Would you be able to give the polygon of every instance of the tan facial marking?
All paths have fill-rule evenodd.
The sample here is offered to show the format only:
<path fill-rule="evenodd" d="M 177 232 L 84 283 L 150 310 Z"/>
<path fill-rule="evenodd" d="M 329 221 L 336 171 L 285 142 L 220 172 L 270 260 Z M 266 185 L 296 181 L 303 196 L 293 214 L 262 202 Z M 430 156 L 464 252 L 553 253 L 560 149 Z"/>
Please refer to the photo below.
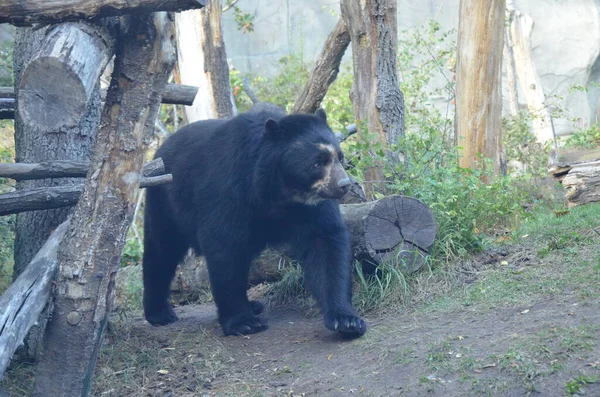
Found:
<path fill-rule="evenodd" d="M 314 190 L 319 191 L 327 186 L 331 178 L 333 163 L 334 165 L 334 161 L 332 161 L 324 167 L 324 176 L 320 179 L 315 182 L 311 187 Z M 333 145 L 320 143 L 316 145 L 319 149 L 330 152 L 333 158 L 337 158 L 337 151 Z"/>

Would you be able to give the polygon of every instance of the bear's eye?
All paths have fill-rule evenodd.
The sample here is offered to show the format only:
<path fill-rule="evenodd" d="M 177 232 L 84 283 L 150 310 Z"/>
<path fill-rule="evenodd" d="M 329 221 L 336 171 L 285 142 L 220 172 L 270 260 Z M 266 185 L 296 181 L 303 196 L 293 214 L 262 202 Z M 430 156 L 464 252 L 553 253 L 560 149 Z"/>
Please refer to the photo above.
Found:
<path fill-rule="evenodd" d="M 320 162 L 316 162 L 314 165 L 314 169 L 315 168 L 317 169 L 321 167 L 321 163 Z"/>

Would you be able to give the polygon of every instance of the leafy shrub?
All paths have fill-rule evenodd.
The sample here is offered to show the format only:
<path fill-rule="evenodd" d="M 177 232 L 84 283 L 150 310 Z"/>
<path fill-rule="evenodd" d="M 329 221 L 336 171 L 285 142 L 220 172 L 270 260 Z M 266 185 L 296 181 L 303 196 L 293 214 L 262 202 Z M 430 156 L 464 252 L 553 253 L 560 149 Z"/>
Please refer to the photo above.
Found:
<path fill-rule="evenodd" d="M 583 129 L 577 131 L 570 136 L 566 138 L 564 143 L 565 147 L 569 147 L 584 148 L 586 149 L 600 147 L 600 124 L 595 124 Z"/>
<path fill-rule="evenodd" d="M 531 130 L 530 126 L 534 116 L 529 111 L 522 111 L 515 115 L 506 115 L 502 120 L 503 145 L 508 163 L 509 171 L 518 171 L 510 161 L 517 162 L 524 168 L 521 173 L 525 173 L 539 177 L 547 175 L 547 164 L 549 153 L 549 147 L 537 142 L 535 136 Z"/>

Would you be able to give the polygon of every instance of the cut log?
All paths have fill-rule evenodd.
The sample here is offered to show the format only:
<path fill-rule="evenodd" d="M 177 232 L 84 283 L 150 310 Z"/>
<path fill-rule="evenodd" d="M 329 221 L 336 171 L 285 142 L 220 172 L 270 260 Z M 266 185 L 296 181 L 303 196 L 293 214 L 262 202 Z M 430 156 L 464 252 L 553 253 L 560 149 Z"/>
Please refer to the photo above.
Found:
<path fill-rule="evenodd" d="M 320 105 L 327 92 L 329 87 L 335 80 L 339 71 L 339 67 L 343 56 L 350 42 L 350 36 L 345 23 L 341 17 L 333 30 L 329 35 L 327 39 L 305 86 L 302 92 L 294 104 L 291 113 L 314 113 Z"/>
<path fill-rule="evenodd" d="M 587 162 L 567 165 L 562 167 L 557 167 L 555 175 L 558 174 L 562 184 L 566 191 L 566 197 L 569 208 L 584 204 L 596 202 L 600 202 L 600 161 Z"/>
<path fill-rule="evenodd" d="M 396 195 L 378 200 L 359 204 L 342 204 L 340 207 L 344 221 L 350 231 L 353 259 L 361 262 L 366 273 L 372 273 L 377 266 L 386 263 L 395 265 L 406 274 L 414 273 L 421 268 L 432 247 L 438 228 L 432 213 L 424 203 L 414 198 Z M 279 250 L 267 249 L 253 262 L 249 277 L 249 284 L 254 285 L 277 280 L 281 276 L 280 270 L 291 262 L 284 249 Z M 181 264 L 172 285 L 172 290 L 178 292 L 198 291 L 209 287 L 209 278 L 204 258 L 197 258 L 193 260 L 187 260 Z"/>
<path fill-rule="evenodd" d="M 161 11 L 177 11 L 200 8 L 205 5 L 205 0 L 97 0 L 93 1 L 85 0 L 5 0 L 0 3 L 0 23 L 9 23 L 20 26 L 30 25 L 34 23 L 55 23 L 70 20 L 88 19 L 98 17 L 116 16 L 134 13 L 138 14 Z"/>
<path fill-rule="evenodd" d="M 77 185 L 68 185 L 17 190 L 9 193 L 0 194 L 0 216 L 25 212 L 67 207 L 75 205 L 78 201 L 84 188 L 83 184 Z M 140 180 L 139 188 L 145 188 L 172 182 L 173 178 L 171 174 L 149 177 L 145 177 Z"/>
<path fill-rule="evenodd" d="M 427 206 L 419 200 L 411 197 L 394 195 L 379 200 L 360 204 L 349 204 L 340 206 L 344 220 L 350 232 L 353 255 L 355 259 L 361 261 L 365 270 L 369 270 L 369 264 L 373 268 L 383 263 L 398 264 L 404 273 L 409 274 L 419 270 L 428 254 L 438 229 L 434 216 Z"/>
<path fill-rule="evenodd" d="M 48 302 L 51 291 L 51 284 L 56 272 L 58 264 L 57 259 L 57 252 L 59 244 L 68 228 L 68 221 L 64 221 L 51 235 L 27 267 L 9 287 L 0 298 L 0 340 L 0 380 L 1 380 L 14 352 L 21 345 L 29 330 L 38 319 L 38 317 Z"/>
<path fill-rule="evenodd" d="M 109 32 L 95 25 L 81 22 L 57 25 L 49 30 L 39 51 L 27 65 L 21 77 L 18 93 L 19 113 L 25 123 L 37 129 L 42 133 L 55 132 L 63 128 L 73 127 L 79 123 L 84 114 L 88 102 L 102 72 L 114 53 L 114 42 L 109 36 Z"/>
<path fill-rule="evenodd" d="M 52 161 L 40 163 L 0 163 L 0 177 L 14 179 L 18 181 L 52 178 L 79 177 L 86 177 L 89 167 L 89 162 L 65 160 Z M 143 168 L 143 177 L 152 177 L 164 174 L 165 170 L 164 163 L 160 157 L 145 164 Z"/>
<path fill-rule="evenodd" d="M 160 93 L 164 90 L 175 61 L 174 29 L 171 16 L 163 11 L 121 20 L 121 30 L 114 70 L 90 167 L 82 196 L 73 212 L 68 232 L 69 238 L 62 241 L 58 252 L 59 270 L 56 279 L 56 293 L 54 297 L 54 310 L 46 328 L 43 352 L 37 367 L 37 373 L 33 396 L 88 396 L 91 390 L 96 361 L 103 335 L 113 303 L 115 280 L 121 254 L 132 219 L 137 200 L 139 181 L 138 174 L 143 165 L 144 153 L 152 139 L 155 121 L 160 107 Z"/>

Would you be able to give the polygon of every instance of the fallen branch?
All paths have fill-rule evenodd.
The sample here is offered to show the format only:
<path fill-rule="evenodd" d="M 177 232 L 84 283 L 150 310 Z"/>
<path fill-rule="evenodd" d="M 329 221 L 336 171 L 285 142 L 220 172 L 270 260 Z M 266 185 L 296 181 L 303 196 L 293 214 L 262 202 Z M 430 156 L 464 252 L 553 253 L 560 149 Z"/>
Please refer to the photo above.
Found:
<path fill-rule="evenodd" d="M 72 206 L 77 204 L 85 185 L 81 184 L 79 185 L 69 185 L 18 190 L 10 193 L 0 194 L 0 216 L 30 211 L 42 210 Z M 141 179 L 139 187 L 144 188 L 155 186 L 172 182 L 172 174 L 163 175 L 151 177 L 145 177 Z"/>
<path fill-rule="evenodd" d="M 8 288 L 0 298 L 0 340 L 0 380 L 2 380 L 5 371 L 15 350 L 21 345 L 29 330 L 35 323 L 49 300 L 51 289 L 51 283 L 55 275 L 57 267 L 57 251 L 59 244 L 68 228 L 69 221 L 67 220 L 60 225 L 51 235 L 23 272 Z"/>
<path fill-rule="evenodd" d="M 326 94 L 330 85 L 334 82 L 337 76 L 342 58 L 350 42 L 350 35 L 344 21 L 340 18 L 333 30 L 329 35 L 327 39 L 305 86 L 302 92 L 296 101 L 290 113 L 292 114 L 301 113 L 313 113 L 317 110 Z"/>
<path fill-rule="evenodd" d="M 65 160 L 59 160 L 55 161 L 38 163 L 0 163 L 0 177 L 14 179 L 18 181 L 52 178 L 79 177 L 86 177 L 89 167 L 89 162 Z M 142 173 L 143 177 L 154 177 L 165 173 L 165 168 L 164 163 L 160 157 L 145 164 Z"/>

